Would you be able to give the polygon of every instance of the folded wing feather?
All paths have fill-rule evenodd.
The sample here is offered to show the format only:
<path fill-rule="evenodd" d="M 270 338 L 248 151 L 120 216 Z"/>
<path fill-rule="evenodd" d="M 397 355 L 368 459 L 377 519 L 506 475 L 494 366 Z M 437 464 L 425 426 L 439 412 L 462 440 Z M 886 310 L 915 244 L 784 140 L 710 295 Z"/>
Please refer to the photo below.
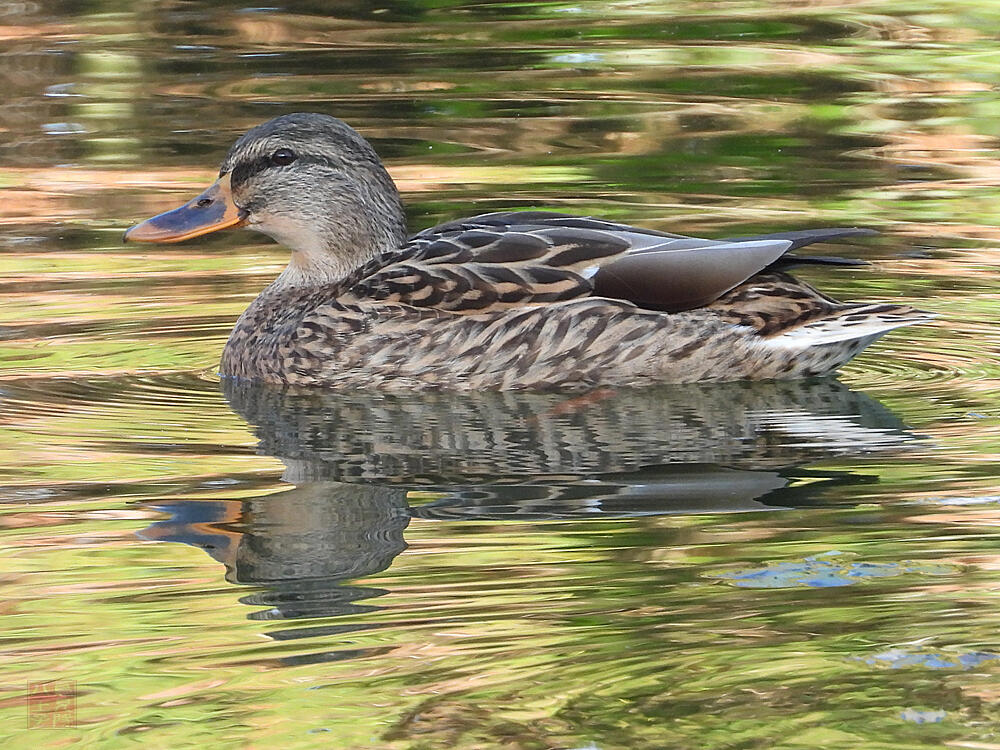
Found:
<path fill-rule="evenodd" d="M 867 232 L 853 229 L 812 230 L 736 240 L 709 240 L 666 233 L 591 218 L 541 212 L 504 212 L 477 216 L 432 227 L 415 235 L 403 249 L 376 259 L 350 282 L 346 293 L 360 300 L 375 300 L 468 313 L 517 305 L 548 303 L 594 296 L 629 302 L 643 308 L 672 312 L 705 306 L 759 272 L 779 261 L 789 250 L 824 239 Z"/>

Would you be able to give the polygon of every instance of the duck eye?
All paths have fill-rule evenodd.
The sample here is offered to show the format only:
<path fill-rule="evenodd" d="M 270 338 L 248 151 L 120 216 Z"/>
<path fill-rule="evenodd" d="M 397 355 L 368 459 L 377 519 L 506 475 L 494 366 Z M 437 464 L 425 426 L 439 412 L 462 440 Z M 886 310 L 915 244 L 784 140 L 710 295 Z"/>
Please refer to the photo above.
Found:
<path fill-rule="evenodd" d="M 280 148 L 273 153 L 270 158 L 271 163 L 276 166 L 284 166 L 292 163 L 296 158 L 296 154 L 291 150 L 287 148 Z"/>

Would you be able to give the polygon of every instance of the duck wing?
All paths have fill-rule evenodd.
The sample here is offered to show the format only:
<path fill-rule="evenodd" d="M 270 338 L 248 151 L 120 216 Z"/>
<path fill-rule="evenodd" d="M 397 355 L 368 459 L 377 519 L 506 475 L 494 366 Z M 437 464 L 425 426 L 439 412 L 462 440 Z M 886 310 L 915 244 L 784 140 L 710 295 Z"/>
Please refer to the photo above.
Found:
<path fill-rule="evenodd" d="M 667 233 L 586 217 L 535 211 L 489 213 L 439 225 L 415 234 L 402 249 L 375 259 L 345 285 L 346 295 L 360 301 L 388 302 L 466 313 L 530 304 L 544 304 L 588 297 L 608 298 L 630 303 L 642 308 L 674 312 L 707 305 L 755 274 L 780 261 L 789 250 L 813 242 L 865 230 L 821 230 L 729 240 L 711 240 Z"/>

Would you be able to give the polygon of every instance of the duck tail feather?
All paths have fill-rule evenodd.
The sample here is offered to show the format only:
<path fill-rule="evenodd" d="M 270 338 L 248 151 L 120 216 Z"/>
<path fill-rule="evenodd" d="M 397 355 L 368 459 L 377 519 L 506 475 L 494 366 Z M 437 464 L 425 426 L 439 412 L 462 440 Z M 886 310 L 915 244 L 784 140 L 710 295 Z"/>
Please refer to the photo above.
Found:
<path fill-rule="evenodd" d="M 779 348 L 796 349 L 857 340 L 867 340 L 865 345 L 896 328 L 928 322 L 938 316 L 909 306 L 888 304 L 847 306 L 834 315 L 822 317 L 779 332 L 766 338 L 769 345 Z"/>
<path fill-rule="evenodd" d="M 824 242 L 848 237 L 869 236 L 877 234 L 874 230 L 859 227 L 847 228 L 832 228 L 790 231 L 763 235 L 728 239 L 725 241 L 732 242 L 767 240 L 789 240 L 791 244 L 788 251 L 793 251 L 805 246 L 819 242 Z"/>
<path fill-rule="evenodd" d="M 818 265 L 842 267 L 853 267 L 871 265 L 868 261 L 857 259 L 847 258 L 836 256 L 812 256 L 790 255 L 786 254 L 773 263 L 769 268 L 772 270 L 782 270 L 797 266 L 806 265 Z"/>

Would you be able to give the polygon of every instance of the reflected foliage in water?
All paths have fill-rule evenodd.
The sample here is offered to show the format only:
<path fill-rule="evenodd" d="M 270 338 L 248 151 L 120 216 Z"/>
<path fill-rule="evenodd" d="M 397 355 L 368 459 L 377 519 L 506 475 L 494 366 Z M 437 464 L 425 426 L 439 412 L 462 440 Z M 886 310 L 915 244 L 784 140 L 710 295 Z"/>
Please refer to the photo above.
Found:
<path fill-rule="evenodd" d="M 118 744 L 380 748 L 869 748 L 992 747 L 998 718 L 997 483 L 1000 328 L 996 327 L 1000 164 L 997 158 L 1000 8 L 969 0 L 829 3 L 714 1 L 292 3 L 270 9 L 231 2 L 38 2 L 0 3 L 0 535 L 5 636 L 0 713 L 16 744 Z M 237 134 L 282 111 L 337 114 L 371 138 L 403 191 L 413 229 L 485 210 L 552 207 L 713 238 L 830 225 L 877 227 L 881 235 L 830 253 L 861 256 L 874 268 L 808 270 L 808 280 L 839 299 L 900 301 L 941 313 L 937 323 L 892 334 L 832 380 L 553 395 L 509 394 L 394 396 L 273 391 L 216 379 L 217 357 L 236 316 L 285 263 L 286 251 L 248 232 L 163 249 L 120 245 L 125 226 L 198 193 Z M 26 731 L 26 683 L 51 680 L 76 687 L 76 726 Z"/>

